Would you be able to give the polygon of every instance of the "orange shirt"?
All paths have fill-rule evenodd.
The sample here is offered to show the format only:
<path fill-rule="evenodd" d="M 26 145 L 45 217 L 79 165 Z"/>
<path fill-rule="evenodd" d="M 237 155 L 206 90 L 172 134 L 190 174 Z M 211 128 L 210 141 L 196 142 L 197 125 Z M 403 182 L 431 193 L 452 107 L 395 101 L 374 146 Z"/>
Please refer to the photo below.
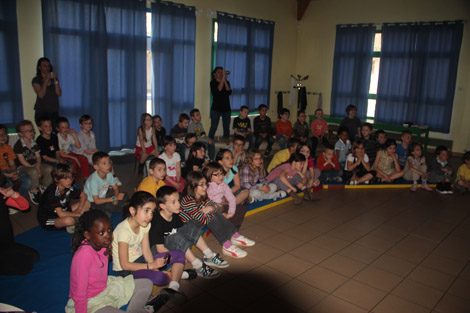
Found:
<path fill-rule="evenodd" d="M 276 131 L 277 135 L 286 135 L 289 137 L 291 137 L 292 133 L 292 123 L 289 121 L 284 121 L 280 119 L 276 123 Z"/>
<path fill-rule="evenodd" d="M 16 158 L 16 156 L 12 148 L 7 144 L 3 144 L 0 148 L 0 169 L 3 170 L 10 170 L 10 168 L 8 164 L 8 161 L 17 159 Z"/>

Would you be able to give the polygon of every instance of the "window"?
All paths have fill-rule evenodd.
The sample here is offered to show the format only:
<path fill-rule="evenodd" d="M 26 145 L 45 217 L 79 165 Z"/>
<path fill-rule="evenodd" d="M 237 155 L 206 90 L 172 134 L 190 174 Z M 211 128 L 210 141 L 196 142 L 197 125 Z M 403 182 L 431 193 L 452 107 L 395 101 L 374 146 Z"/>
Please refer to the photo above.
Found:
<path fill-rule="evenodd" d="M 367 112 L 367 118 L 374 118 L 375 114 L 376 101 L 377 95 L 377 91 L 379 75 L 380 61 L 380 55 L 382 39 L 382 35 L 380 30 L 377 30 L 374 37 L 374 45 L 372 63 L 371 71 L 370 76 L 370 83 L 368 99 Z"/>
<path fill-rule="evenodd" d="M 230 71 L 229 81 L 232 89 L 231 104 L 232 111 L 238 111 L 241 106 L 245 105 L 249 107 L 252 112 L 260 104 L 264 104 L 269 105 L 270 91 L 270 84 L 274 27 L 274 23 L 270 21 L 265 21 L 218 12 L 217 17 L 213 24 L 212 65 L 212 69 L 217 66 L 221 66 Z"/>

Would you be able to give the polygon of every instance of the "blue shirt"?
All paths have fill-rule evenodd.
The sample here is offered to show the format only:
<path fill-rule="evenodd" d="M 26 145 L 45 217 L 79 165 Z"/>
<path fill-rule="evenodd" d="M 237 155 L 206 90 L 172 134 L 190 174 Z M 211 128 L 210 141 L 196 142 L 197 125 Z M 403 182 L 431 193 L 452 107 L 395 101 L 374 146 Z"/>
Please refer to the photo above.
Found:
<path fill-rule="evenodd" d="M 398 144 L 396 147 L 396 153 L 398 157 L 398 162 L 402 165 L 406 163 L 408 148 L 409 147 L 405 148 L 401 145 L 403 144 Z"/>
<path fill-rule="evenodd" d="M 103 179 L 99 176 L 97 171 L 94 171 L 86 181 L 84 188 L 84 192 L 87 196 L 87 198 L 90 202 L 94 202 L 93 196 L 97 196 L 100 198 L 106 198 L 106 194 L 109 188 L 116 184 L 114 177 L 111 173 L 106 173 L 106 179 Z"/>

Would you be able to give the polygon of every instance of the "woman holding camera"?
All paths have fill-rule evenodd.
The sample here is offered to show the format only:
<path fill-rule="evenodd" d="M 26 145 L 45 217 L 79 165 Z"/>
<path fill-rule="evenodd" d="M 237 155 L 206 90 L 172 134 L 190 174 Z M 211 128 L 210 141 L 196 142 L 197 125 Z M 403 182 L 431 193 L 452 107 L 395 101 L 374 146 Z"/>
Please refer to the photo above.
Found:
<path fill-rule="evenodd" d="M 55 122 L 59 115 L 59 97 L 61 96 L 62 92 L 57 76 L 53 69 L 49 59 L 42 57 L 37 61 L 36 75 L 32 81 L 32 85 L 37 97 L 36 102 L 34 107 L 35 111 L 35 118 L 36 124 L 41 117 L 50 118 L 53 126 L 53 131 L 55 128 Z"/>
<path fill-rule="evenodd" d="M 222 67 L 216 67 L 212 73 L 213 78 L 210 83 L 210 85 L 212 96 L 212 105 L 210 115 L 211 121 L 211 125 L 209 133 L 209 136 L 213 141 L 215 133 L 217 129 L 220 117 L 222 117 L 223 127 L 223 135 L 227 141 L 230 134 L 230 124 L 231 112 L 229 96 L 231 95 L 232 91 L 230 87 L 230 84 L 227 80 L 227 75 L 229 72 L 224 70 Z"/>

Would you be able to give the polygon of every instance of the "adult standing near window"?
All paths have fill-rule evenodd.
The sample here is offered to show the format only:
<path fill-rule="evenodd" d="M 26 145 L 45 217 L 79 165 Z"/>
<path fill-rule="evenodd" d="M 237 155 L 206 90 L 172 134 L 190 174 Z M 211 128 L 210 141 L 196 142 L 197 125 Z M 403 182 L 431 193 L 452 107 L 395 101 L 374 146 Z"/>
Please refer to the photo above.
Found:
<path fill-rule="evenodd" d="M 36 123 L 42 117 L 46 117 L 50 118 L 53 126 L 53 130 L 55 130 L 55 122 L 59 115 L 59 98 L 62 93 L 58 78 L 55 72 L 53 72 L 53 68 L 48 58 L 42 57 L 37 61 L 36 75 L 32 81 L 32 85 L 37 97 L 34 108 L 35 112 L 35 119 Z"/>
<path fill-rule="evenodd" d="M 210 85 L 212 96 L 212 105 L 210 115 L 211 121 L 211 125 L 209 133 L 209 137 L 213 140 L 217 129 L 220 117 L 222 117 L 223 127 L 223 135 L 226 140 L 230 139 L 229 138 L 230 132 L 230 124 L 231 112 L 229 96 L 230 96 L 232 92 L 230 84 L 227 80 L 227 75 L 229 73 L 219 66 L 214 69 L 212 73 L 213 78 L 210 83 Z"/>

